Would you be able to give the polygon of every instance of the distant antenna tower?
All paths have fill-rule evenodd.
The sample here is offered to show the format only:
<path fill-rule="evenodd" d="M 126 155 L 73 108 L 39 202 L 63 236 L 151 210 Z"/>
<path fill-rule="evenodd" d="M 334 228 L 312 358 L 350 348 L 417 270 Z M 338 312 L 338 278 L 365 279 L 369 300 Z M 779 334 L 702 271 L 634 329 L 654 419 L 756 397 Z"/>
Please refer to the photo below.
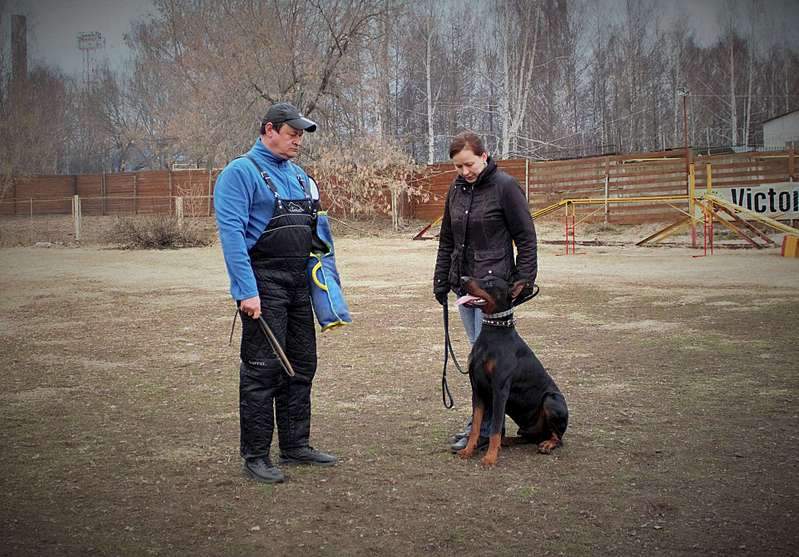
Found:
<path fill-rule="evenodd" d="M 96 79 L 96 52 L 105 47 L 105 38 L 98 32 L 82 32 L 77 35 L 78 47 L 83 52 L 83 76 L 84 88 L 88 90 Z"/>

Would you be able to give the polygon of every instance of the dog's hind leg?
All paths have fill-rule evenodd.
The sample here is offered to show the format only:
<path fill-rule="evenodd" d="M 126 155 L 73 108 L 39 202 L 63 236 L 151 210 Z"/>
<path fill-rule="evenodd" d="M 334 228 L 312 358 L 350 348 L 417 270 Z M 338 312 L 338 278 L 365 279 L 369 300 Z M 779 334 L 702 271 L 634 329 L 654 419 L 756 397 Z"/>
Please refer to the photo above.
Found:
<path fill-rule="evenodd" d="M 551 393 L 546 396 L 543 402 L 542 417 L 545 424 L 545 430 L 549 434 L 549 438 L 545 440 L 538 445 L 538 452 L 545 454 L 550 454 L 554 449 L 562 444 L 562 438 L 566 430 L 568 423 L 568 411 L 564 397 L 559 393 Z"/>

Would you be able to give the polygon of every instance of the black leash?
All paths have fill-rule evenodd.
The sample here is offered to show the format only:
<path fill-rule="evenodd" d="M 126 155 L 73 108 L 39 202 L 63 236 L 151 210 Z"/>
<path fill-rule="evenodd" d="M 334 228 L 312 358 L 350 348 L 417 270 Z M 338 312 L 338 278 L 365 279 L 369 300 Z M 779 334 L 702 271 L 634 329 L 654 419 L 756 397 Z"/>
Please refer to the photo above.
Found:
<path fill-rule="evenodd" d="M 538 285 L 534 284 L 529 290 L 526 289 L 520 293 L 519 297 L 513 299 L 512 303 L 512 307 L 515 307 L 519 305 L 528 301 L 538 295 L 540 289 Z"/>
<path fill-rule="evenodd" d="M 455 355 L 452 345 L 449 333 L 448 320 L 448 303 L 444 303 L 443 308 L 444 340 L 445 341 L 444 358 L 444 362 L 442 374 L 442 400 L 445 408 L 450 409 L 454 407 L 454 402 L 449 389 L 446 375 L 449 356 L 451 355 L 453 362 L 460 373 L 468 375 L 468 371 L 463 371 Z"/>

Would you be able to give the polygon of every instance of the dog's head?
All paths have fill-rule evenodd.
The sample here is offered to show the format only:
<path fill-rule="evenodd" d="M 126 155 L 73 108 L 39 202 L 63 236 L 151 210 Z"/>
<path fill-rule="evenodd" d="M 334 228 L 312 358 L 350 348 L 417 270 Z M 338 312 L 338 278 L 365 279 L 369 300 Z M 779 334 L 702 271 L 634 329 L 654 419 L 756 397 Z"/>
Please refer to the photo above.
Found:
<path fill-rule="evenodd" d="M 468 307 L 479 308 L 486 314 L 493 314 L 505 311 L 512 308 L 514 298 L 523 290 L 525 284 L 522 280 L 512 284 L 501 278 L 490 275 L 479 279 L 467 276 L 461 277 L 461 283 L 467 294 L 458 299 L 457 303 Z"/>

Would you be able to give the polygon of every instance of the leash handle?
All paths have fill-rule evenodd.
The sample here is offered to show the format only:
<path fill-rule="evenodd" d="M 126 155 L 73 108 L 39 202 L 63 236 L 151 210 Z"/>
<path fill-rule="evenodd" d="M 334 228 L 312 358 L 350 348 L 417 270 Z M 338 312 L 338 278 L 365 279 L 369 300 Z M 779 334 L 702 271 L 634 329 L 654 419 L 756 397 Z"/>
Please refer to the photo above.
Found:
<path fill-rule="evenodd" d="M 538 295 L 540 289 L 537 284 L 533 284 L 532 288 L 523 296 L 521 295 L 517 298 L 512 300 L 512 307 L 515 307 L 530 300 Z"/>

